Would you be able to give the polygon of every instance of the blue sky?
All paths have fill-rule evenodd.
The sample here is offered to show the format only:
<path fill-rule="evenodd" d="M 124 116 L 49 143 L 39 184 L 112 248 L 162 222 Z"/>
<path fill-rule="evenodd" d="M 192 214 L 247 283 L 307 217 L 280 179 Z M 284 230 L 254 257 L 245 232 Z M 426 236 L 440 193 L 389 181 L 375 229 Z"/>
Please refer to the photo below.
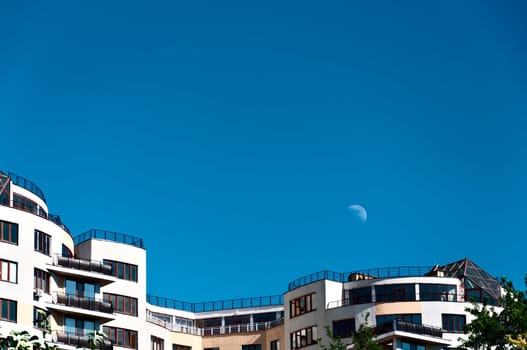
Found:
<path fill-rule="evenodd" d="M 271 2 L 229 1 L 145 2 L 2 2 L 0 6 L 0 112 L 2 136 L 1 168 L 29 178 L 45 191 L 51 211 L 59 214 L 76 234 L 94 227 L 143 237 L 148 251 L 148 293 L 192 302 L 280 294 L 292 279 L 324 269 L 342 272 L 374 267 L 445 264 L 467 256 L 495 276 L 508 275 L 522 290 L 525 271 L 527 190 L 527 45 L 527 5 L 524 1 L 404 2 Z M 352 204 L 362 204 L 369 214 L 364 225 L 347 208 Z"/>

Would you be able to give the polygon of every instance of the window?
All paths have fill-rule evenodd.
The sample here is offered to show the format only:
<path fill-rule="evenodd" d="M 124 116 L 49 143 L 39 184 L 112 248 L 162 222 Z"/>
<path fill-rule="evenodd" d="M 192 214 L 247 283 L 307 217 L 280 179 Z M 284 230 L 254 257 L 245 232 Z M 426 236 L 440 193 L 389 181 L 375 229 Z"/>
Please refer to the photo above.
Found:
<path fill-rule="evenodd" d="M 204 348 L 204 350 L 220 350 L 220 348 L 218 347 L 207 347 L 209 348 Z"/>
<path fill-rule="evenodd" d="M 442 328 L 447 331 L 451 333 L 463 333 L 466 322 L 466 317 L 465 315 L 453 314 L 442 314 Z"/>
<path fill-rule="evenodd" d="M 280 350 L 280 340 L 278 339 L 276 340 L 274 340 L 270 342 L 270 350 Z"/>
<path fill-rule="evenodd" d="M 33 310 L 33 325 L 35 328 L 42 329 L 46 329 L 49 325 L 48 321 L 49 322 L 46 311 L 42 309 L 34 307 Z"/>
<path fill-rule="evenodd" d="M 47 218 L 47 214 L 41 209 L 39 210 L 37 203 L 25 197 L 15 193 L 13 195 L 13 207 L 27 211 Z"/>
<path fill-rule="evenodd" d="M 317 343 L 317 330 L 316 326 L 312 326 L 307 328 L 296 331 L 290 334 L 291 349 L 297 349 L 305 347 Z"/>
<path fill-rule="evenodd" d="M 15 301 L 10 300 L 6 299 L 0 299 L 0 320 L 15 322 L 17 321 L 17 302 Z"/>
<path fill-rule="evenodd" d="M 372 301 L 372 291 L 371 287 L 365 287 L 361 288 L 356 288 L 348 291 L 348 305 L 355 305 L 360 304 L 371 303 Z"/>
<path fill-rule="evenodd" d="M 415 288 L 415 284 L 394 284 L 392 285 L 383 285 L 375 286 L 376 301 L 379 302 L 409 301 L 416 301 Z"/>
<path fill-rule="evenodd" d="M 419 284 L 419 295 L 421 301 L 456 301 L 456 285 L 431 284 Z"/>
<path fill-rule="evenodd" d="M 0 259 L 0 281 L 10 282 L 13 283 L 17 283 L 17 264 L 18 263 Z"/>
<path fill-rule="evenodd" d="M 62 244 L 62 257 L 74 258 L 73 257 L 73 253 L 71 251 L 66 245 Z"/>
<path fill-rule="evenodd" d="M 290 301 L 290 312 L 291 318 L 310 312 L 316 310 L 316 302 L 315 293 L 305 295 Z"/>
<path fill-rule="evenodd" d="M 109 340 L 115 345 L 128 348 L 137 349 L 137 341 L 138 335 L 137 331 L 113 327 L 103 326 L 103 332 L 107 334 Z"/>
<path fill-rule="evenodd" d="M 355 331 L 355 321 L 354 317 L 349 319 L 345 319 L 341 320 L 333 321 L 333 332 L 334 336 L 342 338 L 346 338 L 351 336 Z"/>
<path fill-rule="evenodd" d="M 138 278 L 137 269 L 138 269 L 137 265 L 130 264 L 116 261 L 108 260 L 104 259 L 104 263 L 112 266 L 112 275 L 120 279 L 132 281 L 137 282 Z"/>
<path fill-rule="evenodd" d="M 0 241 L 14 244 L 18 244 L 18 224 L 4 221 L 0 221 Z"/>
<path fill-rule="evenodd" d="M 183 345 L 177 344 L 173 344 L 172 346 L 172 350 L 190 350 L 193 348 L 190 346 Z"/>
<path fill-rule="evenodd" d="M 242 345 L 242 350 L 261 350 L 262 347 L 261 344 L 245 344 L 247 345 Z"/>
<path fill-rule="evenodd" d="M 406 350 L 426 350 L 426 346 L 423 344 L 416 343 L 412 342 L 404 341 L 400 339 L 398 339 L 397 342 L 397 349 Z"/>
<path fill-rule="evenodd" d="M 51 236 L 47 234 L 37 230 L 35 230 L 34 233 L 34 250 L 42 253 L 47 255 L 51 255 L 50 254 Z"/>
<path fill-rule="evenodd" d="M 153 336 L 151 336 L 151 349 L 154 350 L 164 350 L 164 343 L 163 339 Z"/>
<path fill-rule="evenodd" d="M 50 275 L 48 272 L 35 268 L 34 271 L 34 288 L 36 289 L 40 289 L 49 294 L 50 288 L 49 290 L 50 282 Z"/>
<path fill-rule="evenodd" d="M 214 318 L 202 319 L 196 320 L 196 326 L 199 328 L 203 328 L 203 331 L 205 335 L 218 334 L 220 334 L 220 329 L 222 325 L 222 318 L 220 317 L 218 318 Z"/>
<path fill-rule="evenodd" d="M 376 316 L 376 321 L 377 327 L 387 324 L 391 324 L 394 320 L 403 320 L 403 321 L 415 324 L 422 324 L 422 319 L 421 314 L 392 314 L 388 315 L 382 315 Z"/>
<path fill-rule="evenodd" d="M 82 336 L 88 335 L 89 333 L 94 331 L 99 330 L 99 322 L 88 319 L 81 319 L 70 317 L 64 317 L 64 328 L 66 333 L 71 334 Z"/>
<path fill-rule="evenodd" d="M 255 323 L 259 323 L 275 321 L 277 318 L 277 313 L 275 312 L 269 312 L 265 313 L 261 313 L 253 314 L 253 322 Z"/>
<path fill-rule="evenodd" d="M 95 294 L 99 292 L 99 288 L 98 284 L 89 283 L 87 282 L 83 282 L 67 279 L 66 278 L 65 285 L 66 294 L 72 296 L 83 298 L 95 299 Z"/>
<path fill-rule="evenodd" d="M 112 304 L 114 312 L 124 314 L 130 315 L 137 316 L 137 299 L 132 297 L 107 293 L 104 293 L 104 300 L 109 302 Z"/>

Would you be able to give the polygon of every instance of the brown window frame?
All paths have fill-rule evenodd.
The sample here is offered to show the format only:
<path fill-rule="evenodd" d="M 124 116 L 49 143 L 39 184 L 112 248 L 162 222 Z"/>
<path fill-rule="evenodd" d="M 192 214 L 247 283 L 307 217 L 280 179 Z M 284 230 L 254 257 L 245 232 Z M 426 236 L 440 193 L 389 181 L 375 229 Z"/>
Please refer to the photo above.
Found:
<path fill-rule="evenodd" d="M 50 273 L 46 271 L 36 268 L 34 268 L 34 288 L 37 289 L 42 289 L 45 293 L 49 294 L 50 292 Z"/>
<path fill-rule="evenodd" d="M 18 245 L 19 230 L 19 226 L 17 223 L 13 223 L 8 221 L 0 220 L 0 242 L 3 242 L 11 244 Z M 16 227 L 16 240 L 13 240 L 13 228 Z M 6 227 L 7 229 L 7 240 L 4 239 L 4 235 L 6 234 Z"/>
<path fill-rule="evenodd" d="M 113 311 L 116 313 L 128 315 L 138 317 L 138 299 L 136 298 L 122 295 L 109 293 L 103 293 L 103 299 L 111 303 L 113 307 Z M 119 302 L 122 298 L 123 311 L 119 311 Z M 135 311 L 133 303 L 135 300 Z"/>
<path fill-rule="evenodd" d="M 138 349 L 138 331 L 132 330 L 116 327 L 103 326 L 103 332 L 107 335 L 109 340 L 111 341 L 114 346 L 122 347 L 134 349 Z M 123 341 L 120 345 L 118 342 L 118 335 L 120 331 L 123 336 Z"/>
<path fill-rule="evenodd" d="M 313 297 L 317 294 L 314 292 L 309 294 L 303 295 L 294 299 L 290 300 L 289 305 L 290 303 L 290 319 L 316 310 L 316 298 Z"/>
<path fill-rule="evenodd" d="M 291 350 L 304 348 L 305 347 L 316 344 L 318 343 L 317 338 L 318 334 L 316 325 L 308 327 L 290 333 L 290 340 Z M 311 339 L 307 337 L 311 334 Z M 305 331 L 305 335 L 302 334 L 303 331 Z M 302 341 L 305 340 L 305 343 Z"/>

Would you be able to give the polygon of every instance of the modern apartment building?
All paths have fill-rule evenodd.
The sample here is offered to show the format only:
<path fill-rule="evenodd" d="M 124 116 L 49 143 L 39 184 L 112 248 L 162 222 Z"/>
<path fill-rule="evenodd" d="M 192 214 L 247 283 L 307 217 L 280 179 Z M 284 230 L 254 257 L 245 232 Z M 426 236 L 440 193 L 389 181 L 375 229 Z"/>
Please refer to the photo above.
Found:
<path fill-rule="evenodd" d="M 47 338 L 61 349 L 74 349 L 78 346 L 87 347 L 89 332 L 103 330 L 111 339 L 100 348 L 106 349 L 241 350 L 276 350 L 319 349 L 318 338 L 328 344 L 324 329 L 327 325 L 352 348 L 350 335 L 364 322 L 376 327 L 378 341 L 388 349 L 417 350 L 431 350 L 457 346 L 464 324 L 472 320 L 465 310 L 471 299 L 497 304 L 502 291 L 499 282 L 468 259 L 441 266 L 373 269 L 348 273 L 324 271 L 303 277 L 290 283 L 286 292 L 280 295 L 198 303 L 191 303 L 148 295 L 146 285 L 146 251 L 142 239 L 114 232 L 91 230 L 74 237 L 59 216 L 49 212 L 44 194 L 33 182 L 12 173 L 0 172 L 0 333 L 5 334 L 11 330 L 26 330 L 39 335 L 44 313 L 52 333 Z"/>

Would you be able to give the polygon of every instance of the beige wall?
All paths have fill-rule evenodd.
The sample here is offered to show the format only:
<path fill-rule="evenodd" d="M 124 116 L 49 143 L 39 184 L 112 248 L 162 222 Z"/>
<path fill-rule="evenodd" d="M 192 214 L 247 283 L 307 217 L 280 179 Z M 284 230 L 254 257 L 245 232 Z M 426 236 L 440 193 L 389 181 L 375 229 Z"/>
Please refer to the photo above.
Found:
<path fill-rule="evenodd" d="M 284 326 L 281 325 L 262 332 L 246 333 L 211 336 L 204 336 L 202 342 L 203 348 L 218 347 L 222 350 L 241 350 L 242 345 L 249 344 L 262 344 L 262 350 L 270 350 L 270 342 L 279 338 L 281 350 L 283 349 L 284 343 Z"/>

